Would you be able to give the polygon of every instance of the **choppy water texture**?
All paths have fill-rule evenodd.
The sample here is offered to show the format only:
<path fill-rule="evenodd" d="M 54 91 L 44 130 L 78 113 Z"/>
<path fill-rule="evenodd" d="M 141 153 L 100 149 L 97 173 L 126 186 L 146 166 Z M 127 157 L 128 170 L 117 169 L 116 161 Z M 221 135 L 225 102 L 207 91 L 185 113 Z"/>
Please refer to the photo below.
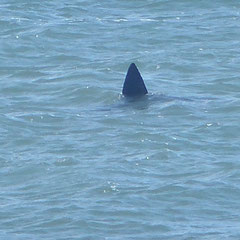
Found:
<path fill-rule="evenodd" d="M 183 1 L 152 0 L 146 1 L 116 1 L 76 0 L 70 1 L 2 0 L 0 6 L 0 207 L 0 239 L 27 240 L 43 239 L 47 240 L 104 239 L 112 240 L 131 239 L 240 239 L 240 161 L 239 137 L 240 99 L 240 5 L 239 1 Z M 150 93 L 149 98 L 138 102 L 128 102 L 118 97 L 130 62 L 136 62 Z"/>

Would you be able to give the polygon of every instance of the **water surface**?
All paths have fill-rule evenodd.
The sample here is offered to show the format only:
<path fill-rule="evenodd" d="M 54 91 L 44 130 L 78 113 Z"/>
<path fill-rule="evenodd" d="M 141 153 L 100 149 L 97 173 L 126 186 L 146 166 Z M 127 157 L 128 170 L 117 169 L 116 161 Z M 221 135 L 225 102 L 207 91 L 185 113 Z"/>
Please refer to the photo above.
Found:
<path fill-rule="evenodd" d="M 96 239 L 240 239 L 239 141 L 240 95 L 240 52 L 239 47 L 240 3 L 236 1 L 160 1 L 91 1 L 75 0 L 70 2 L 62 1 L 30 1 L 2 0 L 0 6 L 0 154 L 0 239 L 26 240 L 39 239 L 53 240 Z M 149 99 L 138 102 L 130 103 L 119 97 L 126 72 L 130 62 L 136 62 L 150 93 Z"/>

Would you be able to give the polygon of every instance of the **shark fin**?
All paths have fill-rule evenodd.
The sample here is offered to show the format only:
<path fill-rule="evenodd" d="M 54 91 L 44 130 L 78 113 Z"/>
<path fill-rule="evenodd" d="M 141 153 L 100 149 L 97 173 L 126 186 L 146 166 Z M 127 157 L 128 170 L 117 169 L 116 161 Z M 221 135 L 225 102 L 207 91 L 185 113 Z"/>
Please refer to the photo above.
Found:
<path fill-rule="evenodd" d="M 140 73 L 134 63 L 133 63 L 129 66 L 128 70 L 124 83 L 122 91 L 122 94 L 127 97 L 135 97 L 142 96 L 148 93 L 148 92 L 145 85 Z"/>

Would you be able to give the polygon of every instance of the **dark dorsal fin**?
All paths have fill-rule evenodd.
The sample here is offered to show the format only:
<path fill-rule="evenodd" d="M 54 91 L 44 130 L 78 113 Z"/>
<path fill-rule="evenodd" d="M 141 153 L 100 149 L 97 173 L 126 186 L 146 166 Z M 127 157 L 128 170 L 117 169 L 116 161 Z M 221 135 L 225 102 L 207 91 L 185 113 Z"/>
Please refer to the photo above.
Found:
<path fill-rule="evenodd" d="M 133 63 L 129 66 L 128 70 L 123 87 L 122 94 L 127 97 L 143 96 L 144 95 L 148 93 L 148 92 L 145 85 L 143 80 L 135 64 Z"/>

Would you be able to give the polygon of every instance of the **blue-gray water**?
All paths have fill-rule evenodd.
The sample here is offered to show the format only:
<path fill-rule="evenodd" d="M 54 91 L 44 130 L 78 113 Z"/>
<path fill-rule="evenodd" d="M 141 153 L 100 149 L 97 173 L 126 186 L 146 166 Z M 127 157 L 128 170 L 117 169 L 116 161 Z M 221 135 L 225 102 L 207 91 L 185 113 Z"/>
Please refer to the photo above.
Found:
<path fill-rule="evenodd" d="M 35 0 L 1 0 L 0 7 L 0 210 L 0 240 L 53 240 L 104 239 L 109 240 L 132 239 L 172 239 L 177 240 L 194 239 L 240 239 L 240 93 L 240 1 L 230 0 L 207 1 L 193 0 L 104 1 L 88 0 L 59 1 Z M 127 102 L 119 96 L 128 66 L 134 61 L 141 72 L 150 93 L 149 98 L 138 102 Z"/>

